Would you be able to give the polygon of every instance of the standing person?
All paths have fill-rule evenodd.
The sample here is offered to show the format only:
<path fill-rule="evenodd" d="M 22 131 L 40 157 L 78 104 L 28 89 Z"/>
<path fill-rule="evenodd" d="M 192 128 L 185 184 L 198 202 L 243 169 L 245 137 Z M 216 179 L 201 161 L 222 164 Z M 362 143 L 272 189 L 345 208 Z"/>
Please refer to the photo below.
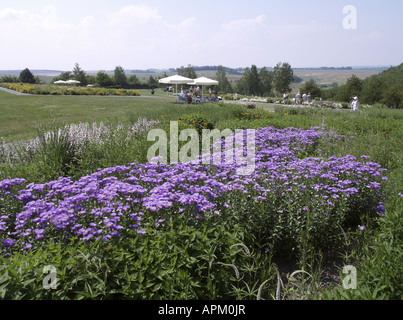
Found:
<path fill-rule="evenodd" d="M 307 96 L 305 92 L 302 97 L 303 101 L 303 103 L 306 103 L 307 99 Z"/>
<path fill-rule="evenodd" d="M 210 87 L 209 89 L 209 98 L 211 98 L 212 93 L 212 89 Z"/>
<path fill-rule="evenodd" d="M 169 85 L 168 87 L 167 85 L 166 90 L 167 95 L 169 95 Z"/>
<path fill-rule="evenodd" d="M 218 102 L 219 98 L 218 100 L 218 93 L 219 92 L 215 91 L 214 98 L 214 102 Z"/>
<path fill-rule="evenodd" d="M 301 95 L 299 91 L 296 96 L 296 104 L 299 105 L 301 97 Z"/>
<path fill-rule="evenodd" d="M 309 106 L 311 105 L 312 99 L 311 93 L 308 93 L 307 98 Z"/>
<path fill-rule="evenodd" d="M 358 97 L 354 97 L 350 105 L 352 110 L 354 111 L 358 111 L 359 110 L 359 106 Z"/>

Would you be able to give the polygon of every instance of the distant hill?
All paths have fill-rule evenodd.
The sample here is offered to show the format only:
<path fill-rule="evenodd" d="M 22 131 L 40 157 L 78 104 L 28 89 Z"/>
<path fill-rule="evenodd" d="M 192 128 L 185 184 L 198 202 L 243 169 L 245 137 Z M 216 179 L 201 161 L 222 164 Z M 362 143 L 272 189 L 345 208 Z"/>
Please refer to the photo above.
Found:
<path fill-rule="evenodd" d="M 61 75 L 59 74 L 65 71 L 55 70 L 30 70 L 34 76 L 54 76 Z M 0 74 L 7 75 L 14 75 L 19 76 L 22 70 L 0 70 Z"/>
<path fill-rule="evenodd" d="M 377 77 L 383 80 L 388 86 L 399 85 L 403 85 L 403 63 L 398 66 L 394 67 L 392 67 L 380 73 Z"/>

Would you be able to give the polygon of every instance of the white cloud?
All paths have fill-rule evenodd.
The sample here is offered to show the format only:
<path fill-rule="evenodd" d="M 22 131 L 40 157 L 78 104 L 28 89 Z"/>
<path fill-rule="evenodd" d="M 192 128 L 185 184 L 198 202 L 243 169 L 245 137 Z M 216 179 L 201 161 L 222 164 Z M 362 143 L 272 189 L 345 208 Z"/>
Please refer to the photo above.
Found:
<path fill-rule="evenodd" d="M 267 15 L 260 15 L 255 18 L 251 19 L 243 19 L 233 20 L 229 22 L 222 25 L 223 29 L 226 31 L 231 32 L 244 31 L 251 28 L 258 27 L 266 27 L 265 21 L 267 17 L 265 16 Z"/>
<path fill-rule="evenodd" d="M 6 9 L 0 10 L 0 42 L 5 49 L 0 52 L 0 61 L 9 61 L 21 68 L 26 66 L 33 65 L 37 68 L 59 68 L 79 62 L 84 68 L 109 68 L 119 65 L 125 65 L 135 68 L 138 63 L 144 61 L 152 67 L 153 61 L 152 56 L 161 57 L 165 55 L 171 55 L 179 58 L 183 54 L 192 53 L 196 50 L 194 46 L 187 46 L 186 41 L 191 38 L 195 30 L 197 30 L 196 18 L 189 16 L 174 22 L 167 22 L 158 11 L 145 5 L 131 5 L 107 14 L 104 18 L 90 15 L 83 17 L 78 23 L 68 22 L 62 22 L 58 17 L 58 13 L 55 7 L 49 6 L 35 14 L 24 10 Z"/>

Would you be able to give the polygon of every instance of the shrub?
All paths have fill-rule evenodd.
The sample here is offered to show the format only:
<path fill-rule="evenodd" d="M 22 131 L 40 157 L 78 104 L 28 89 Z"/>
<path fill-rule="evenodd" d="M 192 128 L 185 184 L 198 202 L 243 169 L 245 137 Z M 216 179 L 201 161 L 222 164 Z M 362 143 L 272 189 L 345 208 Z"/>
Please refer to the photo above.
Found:
<path fill-rule="evenodd" d="M 1 278 L 0 299 L 43 299 L 62 300 L 101 299 L 174 300 L 199 299 L 204 300 L 229 299 L 232 293 L 229 278 L 229 270 L 221 265 L 233 263 L 230 247 L 241 240 L 239 232 L 235 230 L 230 230 L 216 224 L 203 223 L 198 226 L 191 226 L 172 220 L 163 230 L 151 232 L 143 236 L 137 235 L 111 242 L 107 245 L 97 242 L 90 244 L 74 240 L 55 243 L 51 241 L 44 247 L 27 252 L 22 252 L 8 257 L 0 256 L 0 270 Z M 56 281 L 54 289 L 44 288 L 45 279 L 44 268 L 49 265 L 54 268 Z"/>

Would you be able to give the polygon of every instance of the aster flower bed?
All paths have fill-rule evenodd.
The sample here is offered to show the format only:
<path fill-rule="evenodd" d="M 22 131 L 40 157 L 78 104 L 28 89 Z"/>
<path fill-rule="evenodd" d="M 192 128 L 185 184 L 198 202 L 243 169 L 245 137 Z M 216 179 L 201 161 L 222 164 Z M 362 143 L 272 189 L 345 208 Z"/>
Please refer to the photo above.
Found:
<path fill-rule="evenodd" d="M 345 138 L 315 128 L 304 130 L 294 128 L 280 129 L 269 127 L 256 130 L 256 168 L 251 176 L 237 176 L 236 171 L 241 163 L 205 165 L 198 161 L 168 165 L 151 163 L 139 164 L 135 163 L 103 169 L 75 181 L 65 177 L 42 184 L 34 184 L 22 179 L 8 179 L 0 182 L 0 236 L 3 253 L 10 254 L 13 250 L 28 249 L 46 244 L 49 239 L 61 241 L 72 238 L 85 242 L 100 241 L 108 243 L 125 237 L 145 236 L 154 230 L 166 228 L 168 221 L 181 219 L 194 226 L 205 222 L 225 224 L 229 229 L 241 225 L 252 242 L 260 247 L 271 246 L 278 251 L 300 252 L 308 244 L 323 250 L 347 228 L 354 228 L 384 213 L 382 187 L 384 169 L 364 156 L 359 160 L 351 156 L 324 158 L 304 157 L 307 149 L 330 136 L 334 139 Z"/>

